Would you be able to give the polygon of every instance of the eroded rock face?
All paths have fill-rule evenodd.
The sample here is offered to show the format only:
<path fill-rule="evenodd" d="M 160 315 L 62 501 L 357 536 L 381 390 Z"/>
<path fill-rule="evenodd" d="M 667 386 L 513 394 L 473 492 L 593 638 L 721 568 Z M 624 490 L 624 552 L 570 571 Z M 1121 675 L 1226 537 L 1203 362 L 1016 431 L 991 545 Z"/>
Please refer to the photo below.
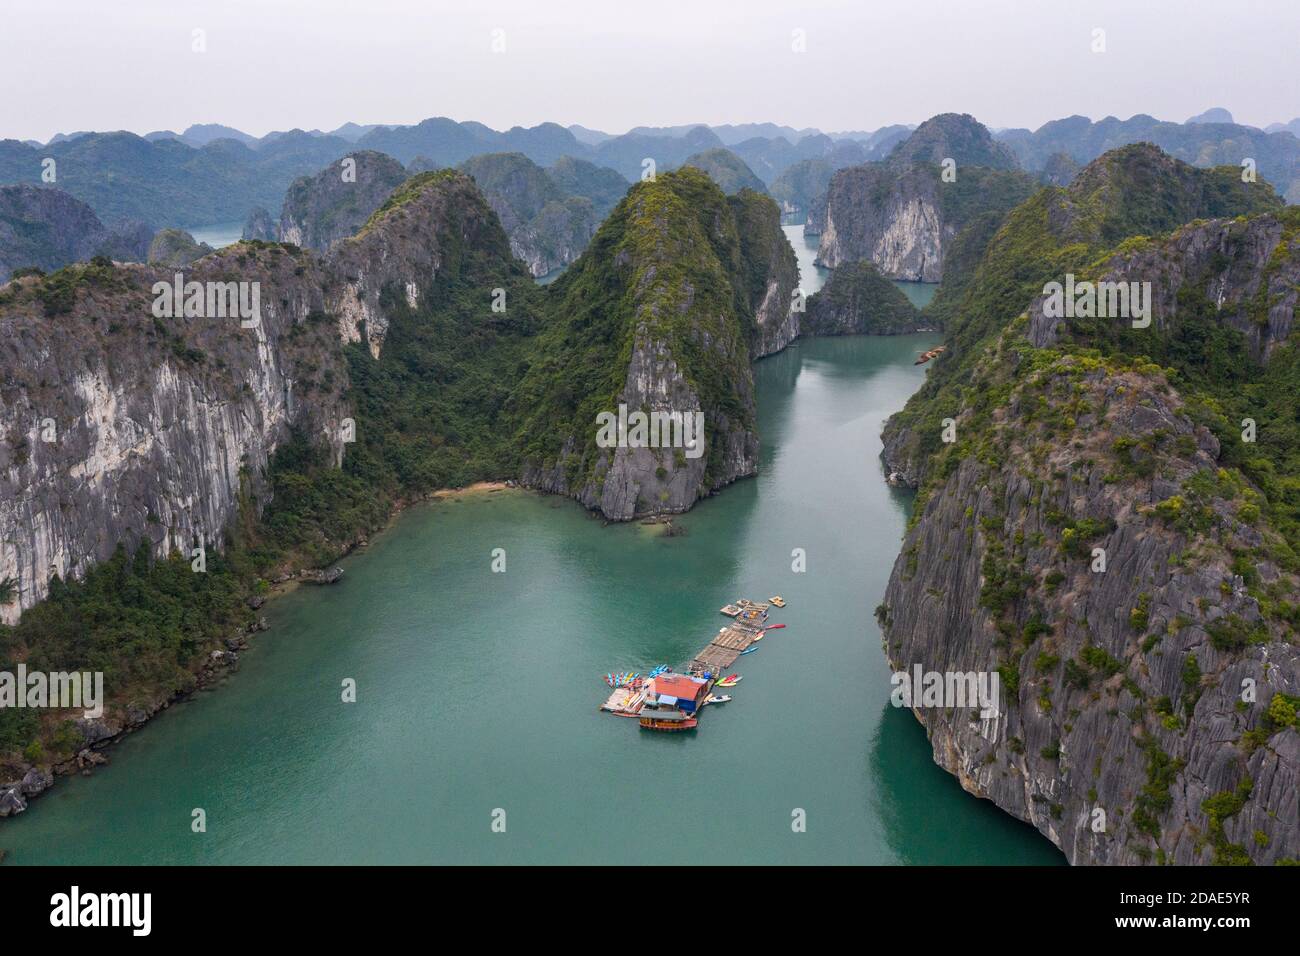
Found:
<path fill-rule="evenodd" d="M 381 299 L 386 290 L 397 289 L 409 308 L 416 308 L 450 257 L 459 256 L 472 250 L 501 256 L 498 246 L 500 233 L 493 214 L 469 176 L 446 170 L 421 174 L 412 178 L 396 191 L 357 234 L 335 245 L 327 258 L 333 283 L 327 296 L 327 310 L 336 317 L 341 338 L 346 342 L 364 342 L 377 358 L 389 325 L 389 311 Z M 490 290 L 485 290 L 485 306 L 490 305 Z"/>
<path fill-rule="evenodd" d="M 828 268 L 863 260 L 873 262 L 887 278 L 938 283 L 943 277 L 943 258 L 950 243 L 977 213 L 1005 212 L 1032 192 L 1034 182 L 1017 171 L 1014 156 L 969 115 L 941 114 L 921 125 L 882 162 L 864 164 L 835 172 L 825 196 L 811 208 L 805 233 L 821 235 L 817 261 Z"/>
<path fill-rule="evenodd" d="M 127 221 L 108 229 L 89 206 L 58 188 L 23 184 L 0 187 L 0 284 L 15 270 L 25 267 L 36 267 L 48 272 L 99 255 L 123 261 L 143 261 L 153 234 L 151 228 L 142 223 Z"/>
<path fill-rule="evenodd" d="M 184 270 L 185 280 L 260 283 L 260 319 L 255 328 L 242 328 L 240 318 L 154 318 L 152 285 L 174 282 L 174 269 L 134 265 L 79 273 L 73 315 L 47 315 L 36 279 L 25 279 L 5 289 L 12 299 L 0 312 L 0 536 L 0 577 L 18 581 L 19 600 L 0 609 L 6 622 L 45 595 L 52 574 L 79 576 L 90 564 L 107 558 L 118 544 L 147 538 L 157 554 L 189 553 L 197 541 L 219 549 L 223 531 L 235 515 L 241 486 L 265 498 L 261 475 L 271 453 L 296 423 L 341 455 L 337 423 L 347 414 L 341 393 L 348 373 L 328 325 L 308 320 L 324 308 L 327 279 L 318 261 L 277 248 L 252 251 L 235 245 Z M 328 369 L 337 384 L 322 391 L 320 378 Z"/>
<path fill-rule="evenodd" d="M 599 225 L 626 190 L 627 184 L 617 172 L 566 156 L 552 168 L 543 169 L 521 153 L 493 153 L 474 157 L 458 167 L 473 178 L 502 222 L 515 256 L 527 265 L 532 275 L 538 278 L 570 264 L 583 253 Z"/>
<path fill-rule="evenodd" d="M 1232 547 L 1258 547 L 1266 536 L 1243 507 L 1248 492 L 1203 483 L 1217 469 L 1218 442 L 1192 421 L 1161 377 L 1138 372 L 1089 371 L 1066 358 L 1016 391 L 994 429 L 990 455 L 967 458 L 928 500 L 896 563 L 880 611 L 885 652 L 895 670 L 1001 673 L 1004 693 L 997 717 L 983 720 L 973 708 L 914 707 L 932 742 L 936 762 L 957 777 L 964 788 L 1037 827 L 1076 864 L 1205 863 L 1239 854 L 1261 864 L 1300 855 L 1296 797 L 1300 783 L 1300 737 L 1295 728 L 1270 730 L 1264 715 L 1273 693 L 1300 694 L 1300 650 L 1282 637 L 1233 569 Z M 1022 417 L 1038 395 L 1082 408 L 1070 441 L 1052 439 Z M 1117 439 L 1146 445 L 1161 435 L 1149 454 L 1158 462 L 1150 477 L 1118 479 Z M 1174 494 L 1214 515 L 1214 531 L 1191 534 L 1168 516 Z M 1257 574 L 1295 596 L 1295 581 L 1268 558 L 1258 562 Z M 1238 809 L 1212 820 L 1206 800 L 1248 793 Z M 1223 635 L 1235 627 L 1257 636 L 1233 647 Z M 1241 702 L 1247 679 L 1258 689 L 1254 704 Z M 1106 570 L 1097 573 L 1093 546 L 1105 550 Z M 1142 463 L 1137 450 L 1125 453 L 1129 465 Z"/>
<path fill-rule="evenodd" d="M 359 230 L 384 201 L 407 177 L 407 171 L 398 161 L 382 153 L 362 149 L 338 160 L 313 175 L 301 177 L 293 182 L 287 191 L 275 236 L 247 235 L 247 232 L 265 232 L 265 224 L 258 218 L 252 219 L 245 237 L 275 239 L 322 252 Z"/>
<path fill-rule="evenodd" d="M 939 208 L 937 177 L 917 168 L 900 173 L 884 165 L 854 167 L 836 174 L 830 186 L 817 260 L 829 269 L 860 260 L 871 260 L 886 276 L 914 281 L 938 282 L 942 276 L 942 250 L 944 242 L 956 233 L 954 227 L 944 227 Z"/>
<path fill-rule="evenodd" d="M 1041 295 L 987 347 L 972 368 L 967 394 L 1005 397 L 953 407 L 958 445 L 921 479 L 923 508 L 894 568 L 880 613 L 887 655 L 897 668 L 1000 673 L 1008 692 L 996 720 L 949 708 L 916 709 L 933 742 L 935 758 L 970 790 L 1033 824 L 1078 863 L 1274 863 L 1300 856 L 1300 736 L 1293 713 L 1300 696 L 1300 657 L 1291 607 L 1300 602 L 1300 587 L 1285 530 L 1285 488 L 1253 484 L 1269 470 L 1243 470 L 1238 455 L 1205 427 L 1204 393 L 1187 402 L 1179 392 L 1205 380 L 1258 391 L 1258 413 L 1274 443 L 1287 441 L 1285 421 L 1261 389 L 1295 388 L 1284 344 L 1292 337 L 1300 254 L 1293 213 L 1191 222 L 1163 239 L 1131 239 L 1077 281 L 1150 282 L 1150 326 L 1132 329 L 1133 314 L 1051 317 Z M 1186 378 L 1166 380 L 1166 363 L 1190 363 Z M 1077 206 L 1060 202 L 1048 215 L 1077 216 Z M 1235 420 L 1219 436 L 1236 443 Z"/>
<path fill-rule="evenodd" d="M 794 307 L 796 293 L 799 287 L 799 270 L 793 251 L 781 228 L 779 207 L 748 190 L 730 199 L 730 205 L 737 216 L 743 259 L 760 265 L 761 283 L 749 287 L 756 329 L 750 348 L 751 357 L 757 359 L 781 351 L 800 334 L 803 313 Z"/>
<path fill-rule="evenodd" d="M 1144 242 L 1109 259 L 1096 282 L 1150 283 L 1152 334 L 1158 334 L 1179 320 L 1179 290 L 1190 285 L 1204 284 L 1206 297 L 1214 304 L 1217 320 L 1244 335 L 1254 360 L 1264 362 L 1292 333 L 1297 300 L 1300 296 L 1300 255 L 1281 255 L 1270 270 L 1269 265 L 1284 238 L 1284 225 L 1276 215 L 1263 215 L 1244 220 L 1214 220 L 1185 226 L 1167 240 Z M 1036 348 L 1054 346 L 1065 320 L 1047 315 L 1047 296 L 1040 296 L 1029 305 L 1029 339 Z"/>
<path fill-rule="evenodd" d="M 627 334 L 629 345 L 626 360 L 610 352 L 609 359 L 628 363 L 614 395 L 600 402 L 588 401 L 581 407 L 613 413 L 620 404 L 632 411 L 704 415 L 704 445 L 691 455 L 682 447 L 600 447 L 593 418 L 571 422 L 553 456 L 528 455 L 520 483 L 550 492 L 569 495 L 613 521 L 686 511 L 699 498 L 757 470 L 758 456 L 751 360 L 784 347 L 798 332 L 798 316 L 789 310 L 798 275 L 793 253 L 780 228 L 778 208 L 773 201 L 748 190 L 727 198 L 702 171 L 688 167 L 635 186 L 592 242 L 600 257 L 587 253 L 564 279 L 559 313 L 574 323 L 566 341 L 581 349 L 582 358 Z M 589 329 L 600 322 L 609 324 L 586 346 Z M 593 288 L 609 297 L 594 305 L 587 298 Z M 545 401 L 546 388 L 539 382 L 539 400 Z M 566 352 L 554 362 L 573 361 Z"/>

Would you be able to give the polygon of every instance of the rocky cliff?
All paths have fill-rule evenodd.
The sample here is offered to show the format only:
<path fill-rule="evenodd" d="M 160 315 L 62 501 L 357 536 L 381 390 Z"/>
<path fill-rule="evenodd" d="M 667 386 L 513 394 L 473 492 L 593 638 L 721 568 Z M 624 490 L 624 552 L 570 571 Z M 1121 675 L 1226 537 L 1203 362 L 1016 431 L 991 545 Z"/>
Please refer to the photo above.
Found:
<path fill-rule="evenodd" d="M 0 577 L 15 580 L 19 600 L 0 609 L 6 622 L 47 594 L 50 576 L 78 577 L 121 544 L 147 539 L 157 554 L 188 553 L 197 540 L 216 551 L 237 511 L 242 486 L 255 496 L 265 491 L 260 478 L 273 449 L 299 421 L 338 454 L 337 423 L 345 414 L 341 393 L 347 373 L 329 336 L 293 334 L 325 306 L 320 265 L 278 247 L 254 250 L 238 245 L 203 260 L 185 272 L 185 281 L 260 283 L 260 321 L 246 329 L 237 315 L 219 318 L 154 317 L 154 283 L 173 284 L 173 270 L 149 266 L 115 266 L 101 259 L 42 278 L 19 279 L 4 288 L 0 305 L 4 381 L 0 385 L 0 541 Z M 324 391 L 306 384 L 329 372 L 336 386 Z"/>
<path fill-rule="evenodd" d="M 336 465 L 343 455 L 338 423 L 350 414 L 342 397 L 350 377 L 343 346 L 358 341 L 377 359 L 393 314 L 414 308 L 462 265 L 470 245 L 509 261 L 498 224 L 468 177 L 446 171 L 417 177 L 391 197 L 360 233 L 322 257 L 293 246 L 244 242 L 185 265 L 180 273 L 187 284 L 233 283 L 246 304 L 257 303 L 257 320 L 248 326 L 228 309 L 214 319 L 204 297 L 191 316 L 156 317 L 154 283 L 172 286 L 180 266 L 116 266 L 104 260 L 10 283 L 0 295 L 4 381 L 0 385 L 0 470 L 6 489 L 0 512 L 0 579 L 14 578 L 21 599 L 5 608 L 9 619 L 44 595 L 51 575 L 78 576 L 120 544 L 148 537 L 158 554 L 187 549 L 196 535 L 217 544 L 236 513 L 242 480 L 265 503 L 262 475 L 271 454 L 295 426 L 324 448 Z"/>
<path fill-rule="evenodd" d="M 883 437 L 888 468 L 914 487 L 923 481 L 930 457 L 940 446 L 941 419 L 950 415 L 976 359 L 1049 281 L 1064 282 L 1067 272 L 1081 275 L 1096 258 L 1130 237 L 1164 233 L 1195 219 L 1258 213 L 1282 209 L 1283 203 L 1268 183 L 1242 183 L 1239 170 L 1228 167 L 1202 170 L 1172 158 L 1146 143 L 1109 152 L 1091 163 L 1065 188 L 1043 188 L 1008 214 L 996 212 L 977 215 L 949 249 L 952 267 L 925 313 L 927 320 L 944 327 L 948 351 L 933 364 L 926 383 L 886 425 Z"/>
<path fill-rule="evenodd" d="M 335 243 L 354 234 L 384 201 L 407 177 L 407 171 L 399 162 L 384 154 L 369 150 L 360 150 L 336 160 L 316 173 L 296 179 L 287 189 L 278 222 L 272 224 L 266 211 L 260 208 L 253 210 L 245 226 L 243 238 L 280 241 L 324 252 Z"/>
<path fill-rule="evenodd" d="M 474 179 L 501 220 L 516 256 L 527 265 L 534 276 L 543 276 L 576 260 L 586 247 L 600 222 L 623 193 L 613 195 L 612 178 L 622 179 L 616 173 L 573 160 L 558 164 L 555 174 L 538 166 L 521 153 L 477 155 L 459 167 Z"/>
<path fill-rule="evenodd" d="M 636 185 L 595 236 L 589 249 L 554 286 L 556 323 L 540 335 L 540 351 L 515 400 L 528 412 L 524 427 L 524 484 L 571 497 L 615 520 L 686 511 L 697 499 L 757 470 L 758 439 L 755 428 L 751 358 L 783 346 L 799 329 L 789 310 L 797 270 L 774 203 L 748 190 L 729 200 L 703 172 L 688 167 Z M 703 436 L 694 448 L 668 440 L 639 446 L 634 439 L 603 447 L 598 441 L 597 416 L 621 408 L 633 412 L 702 417 Z"/>
<path fill-rule="evenodd" d="M 1300 701 L 1300 516 L 1291 486 L 1300 464 L 1300 439 L 1291 398 L 1300 386 L 1294 322 L 1300 222 L 1293 213 L 1193 223 L 1166 236 L 1133 240 L 1100 257 L 1085 245 L 1062 257 L 1058 240 L 1133 228 L 1134 219 L 1195 205 L 1277 206 L 1276 196 L 1251 194 L 1228 171 L 1196 173 L 1150 150 L 1113 155 L 1088 175 L 1094 186 L 1058 199 L 1046 235 L 1009 218 L 998 247 L 1017 246 L 1020 274 L 1078 267 L 1078 281 L 1152 282 L 1152 323 L 1135 329 L 1129 316 L 1087 314 L 1058 321 L 1041 291 L 1022 300 L 1028 311 L 964 345 L 916 402 L 928 411 L 909 426 L 936 429 L 934 447 L 911 461 L 921 487 L 912 523 L 878 611 L 886 653 L 894 669 L 999 675 L 1003 694 L 993 714 L 967 706 L 913 705 L 931 740 L 936 760 L 967 788 L 1035 826 L 1077 863 L 1273 863 L 1300 859 L 1300 743 L 1295 714 Z M 1016 288 L 994 277 L 1002 255 L 992 246 L 971 289 Z"/>
<path fill-rule="evenodd" d="M 871 260 L 887 277 L 937 283 L 943 276 L 944 253 L 958 234 L 979 214 L 1009 210 L 1033 192 L 1034 181 L 1014 169 L 1014 160 L 974 119 L 947 114 L 926 121 L 883 162 L 865 164 L 838 171 L 832 178 L 824 200 L 816 201 L 808 219 L 812 231 L 821 235 L 817 260 L 828 268 L 861 260 Z"/>
<path fill-rule="evenodd" d="M 0 186 L 0 283 L 18 268 L 33 267 L 50 272 L 70 263 L 87 260 L 96 255 L 127 261 L 144 261 L 153 230 L 141 223 L 127 222 L 110 229 L 103 224 L 89 206 L 60 189 L 31 185 Z"/>

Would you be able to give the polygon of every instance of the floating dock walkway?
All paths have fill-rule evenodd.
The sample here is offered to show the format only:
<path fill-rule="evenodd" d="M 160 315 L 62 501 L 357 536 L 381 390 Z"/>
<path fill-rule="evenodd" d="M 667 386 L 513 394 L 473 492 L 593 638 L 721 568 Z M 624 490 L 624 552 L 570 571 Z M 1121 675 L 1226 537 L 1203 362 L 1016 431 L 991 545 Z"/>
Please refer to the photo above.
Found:
<path fill-rule="evenodd" d="M 724 670 L 734 664 L 740 655 L 759 640 L 767 628 L 767 613 L 776 602 L 756 602 L 742 599 L 721 608 L 721 613 L 733 619 L 731 623 L 721 628 L 708 644 L 696 654 L 687 666 L 686 673 L 693 677 L 708 677 L 705 694 L 711 693 L 714 685 L 723 675 Z M 643 682 L 638 682 L 641 686 L 621 686 L 614 689 L 600 710 L 627 717 L 640 717 L 646 695 Z M 778 606 L 785 606 L 782 600 Z"/>

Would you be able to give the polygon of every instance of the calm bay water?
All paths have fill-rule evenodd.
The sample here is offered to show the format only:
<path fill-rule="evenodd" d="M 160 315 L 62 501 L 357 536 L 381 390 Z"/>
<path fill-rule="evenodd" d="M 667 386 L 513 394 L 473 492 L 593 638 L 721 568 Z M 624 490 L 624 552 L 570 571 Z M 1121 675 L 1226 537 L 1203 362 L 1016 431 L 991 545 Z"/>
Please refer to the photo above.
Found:
<path fill-rule="evenodd" d="M 641 525 L 603 527 L 573 502 L 511 491 L 476 494 L 413 508 L 346 566 L 340 585 L 297 591 L 267 605 L 272 628 L 244 655 L 242 668 L 223 687 L 177 706 L 109 752 L 113 763 L 88 778 L 65 779 L 21 816 L 0 824 L 0 843 L 13 863 L 637 863 L 645 846 L 669 846 L 675 863 L 1061 863 L 1062 856 L 1036 832 L 966 793 L 933 763 L 923 730 L 909 713 L 890 707 L 888 674 L 873 616 L 899 544 L 910 499 L 883 482 L 878 458 L 880 425 L 923 380 L 912 356 L 938 340 L 932 336 L 808 340 L 756 365 L 762 470 L 676 520 L 688 534 L 668 539 Z M 717 608 L 741 595 L 761 600 L 779 592 L 790 604 L 774 618 L 785 623 L 735 666 L 746 677 L 726 706 L 710 708 L 693 735 L 641 732 L 634 721 L 597 713 L 607 672 L 684 664 L 724 622 Z M 357 703 L 339 701 L 344 678 L 357 680 Z M 207 833 L 191 833 L 191 810 L 206 810 Z M 790 570 L 794 547 L 807 551 L 807 573 Z M 494 548 L 506 549 L 506 573 L 490 570 Z M 806 812 L 807 832 L 790 829 L 795 808 Z M 497 809 L 506 811 L 506 833 L 491 831 Z"/>
<path fill-rule="evenodd" d="M 214 249 L 219 249 L 237 242 L 241 240 L 244 222 L 232 222 L 210 225 L 188 230 L 197 242 L 206 243 Z"/>

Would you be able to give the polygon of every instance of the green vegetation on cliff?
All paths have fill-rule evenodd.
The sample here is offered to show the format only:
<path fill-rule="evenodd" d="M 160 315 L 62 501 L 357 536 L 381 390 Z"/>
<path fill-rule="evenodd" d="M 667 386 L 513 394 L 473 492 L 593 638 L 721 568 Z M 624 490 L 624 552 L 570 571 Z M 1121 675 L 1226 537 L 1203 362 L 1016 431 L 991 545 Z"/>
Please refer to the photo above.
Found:
<path fill-rule="evenodd" d="M 594 428 L 597 412 L 614 410 L 625 387 L 635 348 L 664 347 L 706 411 L 706 430 L 713 426 L 711 411 L 748 430 L 753 428 L 748 345 L 756 330 L 753 298 L 766 265 L 761 234 L 742 235 L 740 225 L 759 213 L 759 204 L 774 212 L 772 201 L 748 191 L 729 199 L 704 173 L 690 166 L 635 185 L 604 224 L 587 250 L 550 289 L 552 321 L 542 333 L 512 402 L 520 414 L 519 440 L 527 458 L 554 463 L 568 437 L 578 435 L 584 446 L 568 460 L 572 480 L 591 474 L 595 466 Z M 721 443 L 710 442 L 713 455 L 721 454 Z"/>
<path fill-rule="evenodd" d="M 894 283 L 882 275 L 872 263 L 863 261 L 844 265 L 836 269 L 823 287 L 808 299 L 800 333 L 809 336 L 851 334 L 898 334 L 916 331 L 921 314 Z"/>
<path fill-rule="evenodd" d="M 934 456 L 945 449 L 941 441 L 942 419 L 955 416 L 964 403 L 974 367 L 1010 322 L 1020 315 L 1049 281 L 1063 282 L 1068 272 L 1081 278 L 1122 239 L 1165 233 L 1195 219 L 1248 215 L 1282 209 L 1282 203 L 1266 183 L 1243 184 L 1238 169 L 1227 167 L 1203 170 L 1175 161 L 1150 145 L 1136 145 L 1109 153 L 1094 162 L 1067 188 L 1046 187 L 1013 210 L 994 234 L 973 270 L 962 269 L 952 278 L 958 294 L 949 291 L 946 276 L 930 311 L 943 320 L 948 351 L 936 362 L 925 384 L 888 423 L 886 436 L 907 433 L 905 453 L 919 476 L 929 471 Z M 977 226 L 986 231 L 993 223 L 985 218 Z"/>

